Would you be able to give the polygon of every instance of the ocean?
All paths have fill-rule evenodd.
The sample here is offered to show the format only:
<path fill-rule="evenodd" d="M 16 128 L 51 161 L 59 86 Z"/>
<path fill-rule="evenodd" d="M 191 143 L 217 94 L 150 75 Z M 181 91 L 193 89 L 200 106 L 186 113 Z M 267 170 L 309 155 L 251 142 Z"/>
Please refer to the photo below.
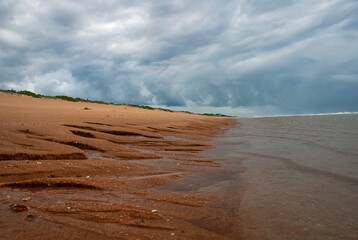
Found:
<path fill-rule="evenodd" d="M 216 147 L 205 154 L 211 157 L 227 159 L 222 162 L 223 171 L 210 180 L 212 184 L 205 187 L 205 191 L 211 190 L 219 194 L 226 192 L 226 204 L 220 206 L 231 212 L 233 223 L 225 227 L 228 232 L 227 237 L 240 235 L 244 239 L 358 239 L 358 114 L 332 114 L 322 115 L 251 118 L 238 118 L 238 127 L 229 129 L 224 136 L 216 139 Z"/>

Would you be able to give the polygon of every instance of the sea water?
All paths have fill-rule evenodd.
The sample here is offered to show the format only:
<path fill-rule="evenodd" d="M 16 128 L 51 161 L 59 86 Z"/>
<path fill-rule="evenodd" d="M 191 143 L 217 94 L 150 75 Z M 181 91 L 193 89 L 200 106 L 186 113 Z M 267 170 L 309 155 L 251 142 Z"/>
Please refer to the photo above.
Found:
<path fill-rule="evenodd" d="M 339 114 L 337 115 L 324 115 L 273 117 L 242 119 L 238 119 L 238 127 L 228 130 L 224 137 L 217 139 L 217 147 L 210 151 L 210 156 L 227 159 L 222 167 L 240 177 L 229 177 L 231 192 L 235 193 L 235 188 L 241 188 L 236 193 L 242 195 L 234 200 L 231 205 L 237 207 L 236 216 L 239 220 L 240 236 L 245 239 L 358 239 L 358 114 Z M 216 187 L 215 191 L 222 191 Z"/>

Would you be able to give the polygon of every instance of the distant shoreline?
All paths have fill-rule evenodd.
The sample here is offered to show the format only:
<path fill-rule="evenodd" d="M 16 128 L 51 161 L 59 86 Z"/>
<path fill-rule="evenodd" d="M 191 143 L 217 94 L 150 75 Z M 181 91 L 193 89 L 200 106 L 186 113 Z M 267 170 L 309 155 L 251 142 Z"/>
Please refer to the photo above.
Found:
<path fill-rule="evenodd" d="M 268 118 L 285 117 L 294 117 L 317 116 L 321 116 L 338 115 L 347 115 L 358 114 L 358 112 L 337 112 L 335 113 L 326 113 L 308 114 L 300 114 L 284 115 L 280 115 L 264 116 L 246 117 L 242 117 L 245 118 Z"/>

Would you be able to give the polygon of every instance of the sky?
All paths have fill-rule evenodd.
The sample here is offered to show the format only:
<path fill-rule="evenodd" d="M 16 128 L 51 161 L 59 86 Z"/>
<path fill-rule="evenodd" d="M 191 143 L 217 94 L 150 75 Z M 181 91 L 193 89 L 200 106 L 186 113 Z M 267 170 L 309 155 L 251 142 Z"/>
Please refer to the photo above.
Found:
<path fill-rule="evenodd" d="M 159 106 L 175 109 L 187 109 L 199 112 L 217 112 L 242 116 L 339 112 L 358 112 L 358 1 L 354 0 L 224 0 L 170 0 L 145 1 L 141 0 L 108 0 L 104 1 L 84 0 L 68 1 L 0 0 L 0 89 L 28 90 L 47 95 L 65 95 L 109 102 Z"/>

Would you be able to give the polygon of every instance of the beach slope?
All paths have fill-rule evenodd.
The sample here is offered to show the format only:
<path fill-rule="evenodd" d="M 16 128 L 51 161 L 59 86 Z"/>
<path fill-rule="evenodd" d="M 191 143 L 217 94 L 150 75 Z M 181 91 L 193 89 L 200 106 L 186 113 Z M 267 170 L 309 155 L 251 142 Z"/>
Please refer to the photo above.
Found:
<path fill-rule="evenodd" d="M 194 239 L 224 239 L 222 235 L 196 224 L 197 220 L 205 216 L 205 207 L 210 203 L 212 196 L 201 192 L 172 190 L 162 187 L 185 176 L 198 172 L 213 171 L 220 167 L 220 160 L 212 159 L 199 155 L 201 151 L 211 148 L 212 138 L 222 133 L 224 128 L 234 124 L 235 120 L 230 118 L 205 116 L 186 113 L 144 109 L 130 106 L 67 101 L 47 98 L 34 98 L 17 94 L 0 93 L 0 234 L 2 239 Z"/>

